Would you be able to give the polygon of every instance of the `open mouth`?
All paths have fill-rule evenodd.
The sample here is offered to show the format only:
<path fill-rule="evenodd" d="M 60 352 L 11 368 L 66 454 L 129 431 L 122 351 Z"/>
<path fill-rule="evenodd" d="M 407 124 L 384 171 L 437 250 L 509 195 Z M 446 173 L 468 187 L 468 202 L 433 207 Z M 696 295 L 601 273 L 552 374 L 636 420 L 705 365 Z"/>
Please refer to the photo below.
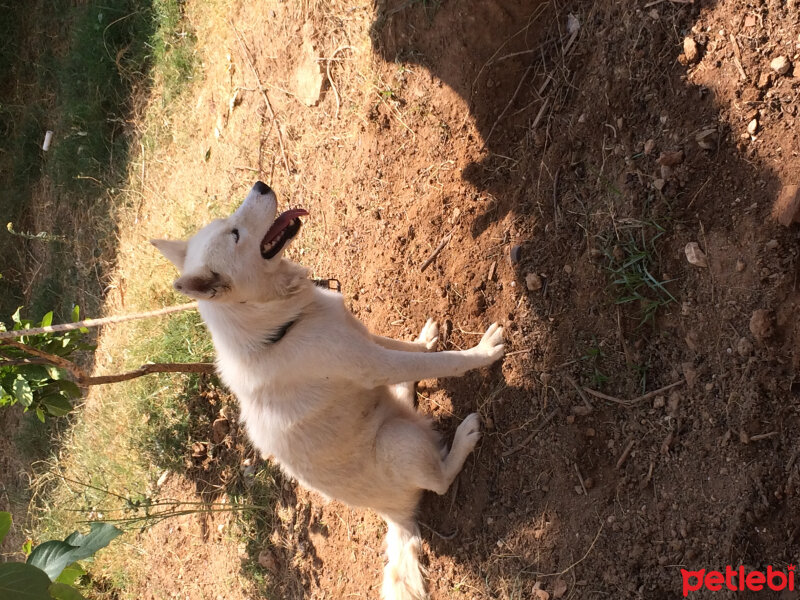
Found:
<path fill-rule="evenodd" d="M 298 208 L 287 211 L 278 216 L 273 224 L 267 232 L 261 242 L 261 253 L 263 258 L 269 259 L 275 256 L 281 251 L 285 244 L 296 236 L 303 224 L 298 217 L 310 214 L 306 210 Z"/>

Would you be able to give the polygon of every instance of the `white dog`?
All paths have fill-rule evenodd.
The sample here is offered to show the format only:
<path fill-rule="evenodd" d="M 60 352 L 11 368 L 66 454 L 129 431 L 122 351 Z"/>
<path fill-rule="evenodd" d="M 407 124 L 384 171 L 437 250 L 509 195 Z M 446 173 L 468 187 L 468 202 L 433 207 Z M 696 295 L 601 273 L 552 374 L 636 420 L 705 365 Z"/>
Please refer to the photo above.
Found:
<path fill-rule="evenodd" d="M 445 494 L 480 437 L 480 417 L 473 412 L 460 424 L 448 453 L 427 419 L 414 410 L 414 382 L 423 379 L 462 376 L 466 371 L 490 365 L 503 356 L 502 326 L 491 324 L 478 345 L 468 350 L 428 353 L 438 342 L 438 327 L 430 319 L 415 342 L 399 341 L 371 334 L 345 307 L 341 295 L 314 285 L 304 268 L 282 257 L 283 251 L 299 231 L 305 210 L 295 208 L 277 216 L 277 200 L 269 186 L 257 181 L 240 208 L 227 219 L 212 222 L 187 241 L 153 240 L 153 244 L 181 271 L 174 288 L 196 300 L 215 344 L 219 374 L 241 403 L 241 417 L 255 446 L 264 454 L 273 456 L 286 472 L 307 487 L 351 505 L 371 508 L 387 520 L 387 563 L 382 590 L 386 600 L 420 600 L 427 596 L 418 557 L 421 544 L 414 514 L 423 490 Z"/>

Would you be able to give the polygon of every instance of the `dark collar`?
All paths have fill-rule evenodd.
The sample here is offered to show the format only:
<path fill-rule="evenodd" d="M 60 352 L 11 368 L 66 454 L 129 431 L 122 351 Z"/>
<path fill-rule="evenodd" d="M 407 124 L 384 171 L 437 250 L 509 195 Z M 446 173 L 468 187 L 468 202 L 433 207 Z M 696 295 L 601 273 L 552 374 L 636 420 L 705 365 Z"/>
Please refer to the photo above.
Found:
<path fill-rule="evenodd" d="M 298 320 L 294 320 L 287 323 L 283 325 L 271 335 L 267 337 L 264 341 L 265 344 L 274 344 L 280 341 L 285 336 L 288 331 Z"/>

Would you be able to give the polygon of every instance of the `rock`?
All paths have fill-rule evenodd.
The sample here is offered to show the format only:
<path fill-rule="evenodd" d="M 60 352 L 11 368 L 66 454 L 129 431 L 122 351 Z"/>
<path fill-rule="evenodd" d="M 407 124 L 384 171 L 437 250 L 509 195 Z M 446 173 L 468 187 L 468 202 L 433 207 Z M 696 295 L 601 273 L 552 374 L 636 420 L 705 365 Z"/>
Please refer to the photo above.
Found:
<path fill-rule="evenodd" d="M 746 265 L 745 261 L 741 258 L 737 258 L 736 264 L 736 268 L 735 266 L 737 272 L 742 272 L 746 269 Z"/>
<path fill-rule="evenodd" d="M 676 418 L 679 416 L 680 396 L 677 392 L 672 392 L 669 397 L 667 408 L 668 414 L 674 418 Z"/>
<path fill-rule="evenodd" d="M 756 134 L 758 130 L 758 120 L 754 118 L 748 123 L 747 127 L 747 131 L 751 136 Z"/>
<path fill-rule="evenodd" d="M 770 68 L 779 75 L 785 75 L 789 70 L 791 66 L 789 60 L 786 56 L 779 56 L 770 61 Z"/>
<path fill-rule="evenodd" d="M 510 260 L 513 266 L 519 263 L 522 257 L 522 250 L 520 245 L 515 245 L 510 248 L 509 255 Z"/>
<path fill-rule="evenodd" d="M 684 362 L 681 366 L 687 385 L 688 389 L 693 389 L 697 380 L 697 372 L 692 362 Z"/>
<path fill-rule="evenodd" d="M 528 273 L 525 278 L 526 286 L 529 291 L 538 291 L 543 287 L 543 283 L 541 278 L 538 274 L 532 273 Z"/>
<path fill-rule="evenodd" d="M 563 267 L 564 272 L 569 275 L 570 274 L 573 272 L 573 268 L 571 265 L 567 264 L 566 263 Z"/>
<path fill-rule="evenodd" d="M 697 42 L 691 36 L 687 36 L 683 42 L 683 52 L 686 58 L 687 64 L 692 64 L 698 61 L 700 53 Z"/>
<path fill-rule="evenodd" d="M 304 39 L 302 47 L 301 54 L 295 73 L 295 91 L 298 98 L 308 106 L 314 106 L 319 102 L 322 91 L 324 79 L 320 64 L 313 45 L 310 38 L 310 32 L 304 28 Z"/>
<path fill-rule="evenodd" d="M 661 191 L 662 191 L 666 184 L 665 180 L 661 178 L 658 178 L 654 180 L 653 185 L 656 190 Z"/>
<path fill-rule="evenodd" d="M 697 242 L 689 242 L 685 248 L 686 257 L 689 263 L 695 266 L 703 268 L 708 268 L 708 263 L 707 258 L 703 251 L 700 248 Z"/>
<path fill-rule="evenodd" d="M 659 395 L 654 398 L 653 407 L 655 409 L 660 409 L 664 407 L 666 402 L 664 396 Z"/>
<path fill-rule="evenodd" d="M 649 155 L 654 151 L 655 147 L 655 140 L 651 138 L 645 142 L 644 147 L 644 151 L 645 155 Z"/>
<path fill-rule="evenodd" d="M 752 343 L 747 337 L 741 337 L 737 343 L 737 351 L 740 356 L 745 357 L 749 356 L 753 351 L 754 348 Z"/>
<path fill-rule="evenodd" d="M 486 301 L 485 297 L 482 293 L 478 293 L 473 296 L 470 302 L 469 311 L 471 315 L 476 317 L 481 316 L 485 312 L 486 308 Z"/>
<path fill-rule="evenodd" d="M 770 239 L 766 244 L 766 249 L 770 250 L 774 250 L 778 248 L 779 244 L 777 239 Z"/>
<path fill-rule="evenodd" d="M 661 166 L 673 167 L 677 165 L 682 163 L 684 159 L 684 153 L 682 149 L 677 151 L 673 151 L 663 152 L 659 155 L 658 162 Z"/>
<path fill-rule="evenodd" d="M 661 165 L 660 170 L 660 178 L 665 181 L 671 179 L 674 171 L 672 167 L 665 165 Z"/>
<path fill-rule="evenodd" d="M 762 72 L 759 77 L 757 84 L 758 89 L 765 89 L 769 87 L 771 83 L 771 74 L 768 72 Z"/>
<path fill-rule="evenodd" d="M 756 340 L 760 342 L 770 338 L 774 333 L 774 325 L 772 312 L 766 309 L 757 309 L 751 317 L 749 325 L 750 331 Z"/>
<path fill-rule="evenodd" d="M 788 227 L 794 222 L 800 221 L 800 185 L 796 184 L 783 185 L 777 200 L 773 206 L 772 216 L 781 224 Z"/>
<path fill-rule="evenodd" d="M 568 590 L 567 583 L 559 576 L 554 582 L 553 587 L 553 591 L 552 596 L 554 600 L 558 600 L 564 596 Z"/>
<path fill-rule="evenodd" d="M 487 280 L 489 281 L 493 281 L 495 277 L 497 265 L 497 261 L 493 261 L 490 266 L 489 269 L 487 276 Z"/>

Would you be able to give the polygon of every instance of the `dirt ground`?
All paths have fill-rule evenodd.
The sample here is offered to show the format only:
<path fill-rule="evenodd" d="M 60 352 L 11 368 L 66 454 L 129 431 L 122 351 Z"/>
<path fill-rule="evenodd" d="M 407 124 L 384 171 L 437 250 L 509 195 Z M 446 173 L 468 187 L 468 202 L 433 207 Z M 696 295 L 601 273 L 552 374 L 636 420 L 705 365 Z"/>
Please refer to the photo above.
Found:
<path fill-rule="evenodd" d="M 348 306 L 377 333 L 410 339 L 429 316 L 440 320 L 445 348 L 468 348 L 492 320 L 507 327 L 507 355 L 502 365 L 458 379 L 419 384 L 419 406 L 448 437 L 472 410 L 482 413 L 486 434 L 447 496 L 426 495 L 419 511 L 432 598 L 675 598 L 681 593 L 681 569 L 784 568 L 800 558 L 798 427 L 800 420 L 800 327 L 797 323 L 798 229 L 777 224 L 771 212 L 782 187 L 800 182 L 800 4 L 793 0 L 535 2 L 531 0 L 360 3 L 334 0 L 298 3 L 273 1 L 232 5 L 226 27 L 204 28 L 208 10 L 187 2 L 187 18 L 194 21 L 204 64 L 195 109 L 180 129 L 190 139 L 181 154 L 162 159 L 182 169 L 157 189 L 166 197 L 212 198 L 239 195 L 259 177 L 273 186 L 281 202 L 309 209 L 310 217 L 292 256 L 321 276 L 339 279 Z M 279 598 L 376 598 L 381 577 L 383 524 L 371 513 L 325 502 L 285 481 L 271 531 L 264 532 L 260 568 Z M 213 598 L 207 587 L 182 585 L 186 580 L 228 579 L 235 561 L 188 561 L 174 583 L 176 598 Z M 155 207 L 141 215 L 140 250 L 169 217 Z M 633 259 L 647 266 L 647 281 L 628 289 L 615 282 L 629 275 Z M 707 264 L 689 264 L 684 249 L 696 241 Z M 313 106 L 303 102 L 297 70 L 311 81 Z M 788 58 L 788 71 L 780 74 L 769 65 L 779 55 Z M 154 530 L 154 547 L 181 541 Z M 424 272 L 420 266 L 445 239 L 447 243 Z M 258 92 L 250 58 L 271 105 Z M 169 572 L 174 549 L 157 567 Z"/>

